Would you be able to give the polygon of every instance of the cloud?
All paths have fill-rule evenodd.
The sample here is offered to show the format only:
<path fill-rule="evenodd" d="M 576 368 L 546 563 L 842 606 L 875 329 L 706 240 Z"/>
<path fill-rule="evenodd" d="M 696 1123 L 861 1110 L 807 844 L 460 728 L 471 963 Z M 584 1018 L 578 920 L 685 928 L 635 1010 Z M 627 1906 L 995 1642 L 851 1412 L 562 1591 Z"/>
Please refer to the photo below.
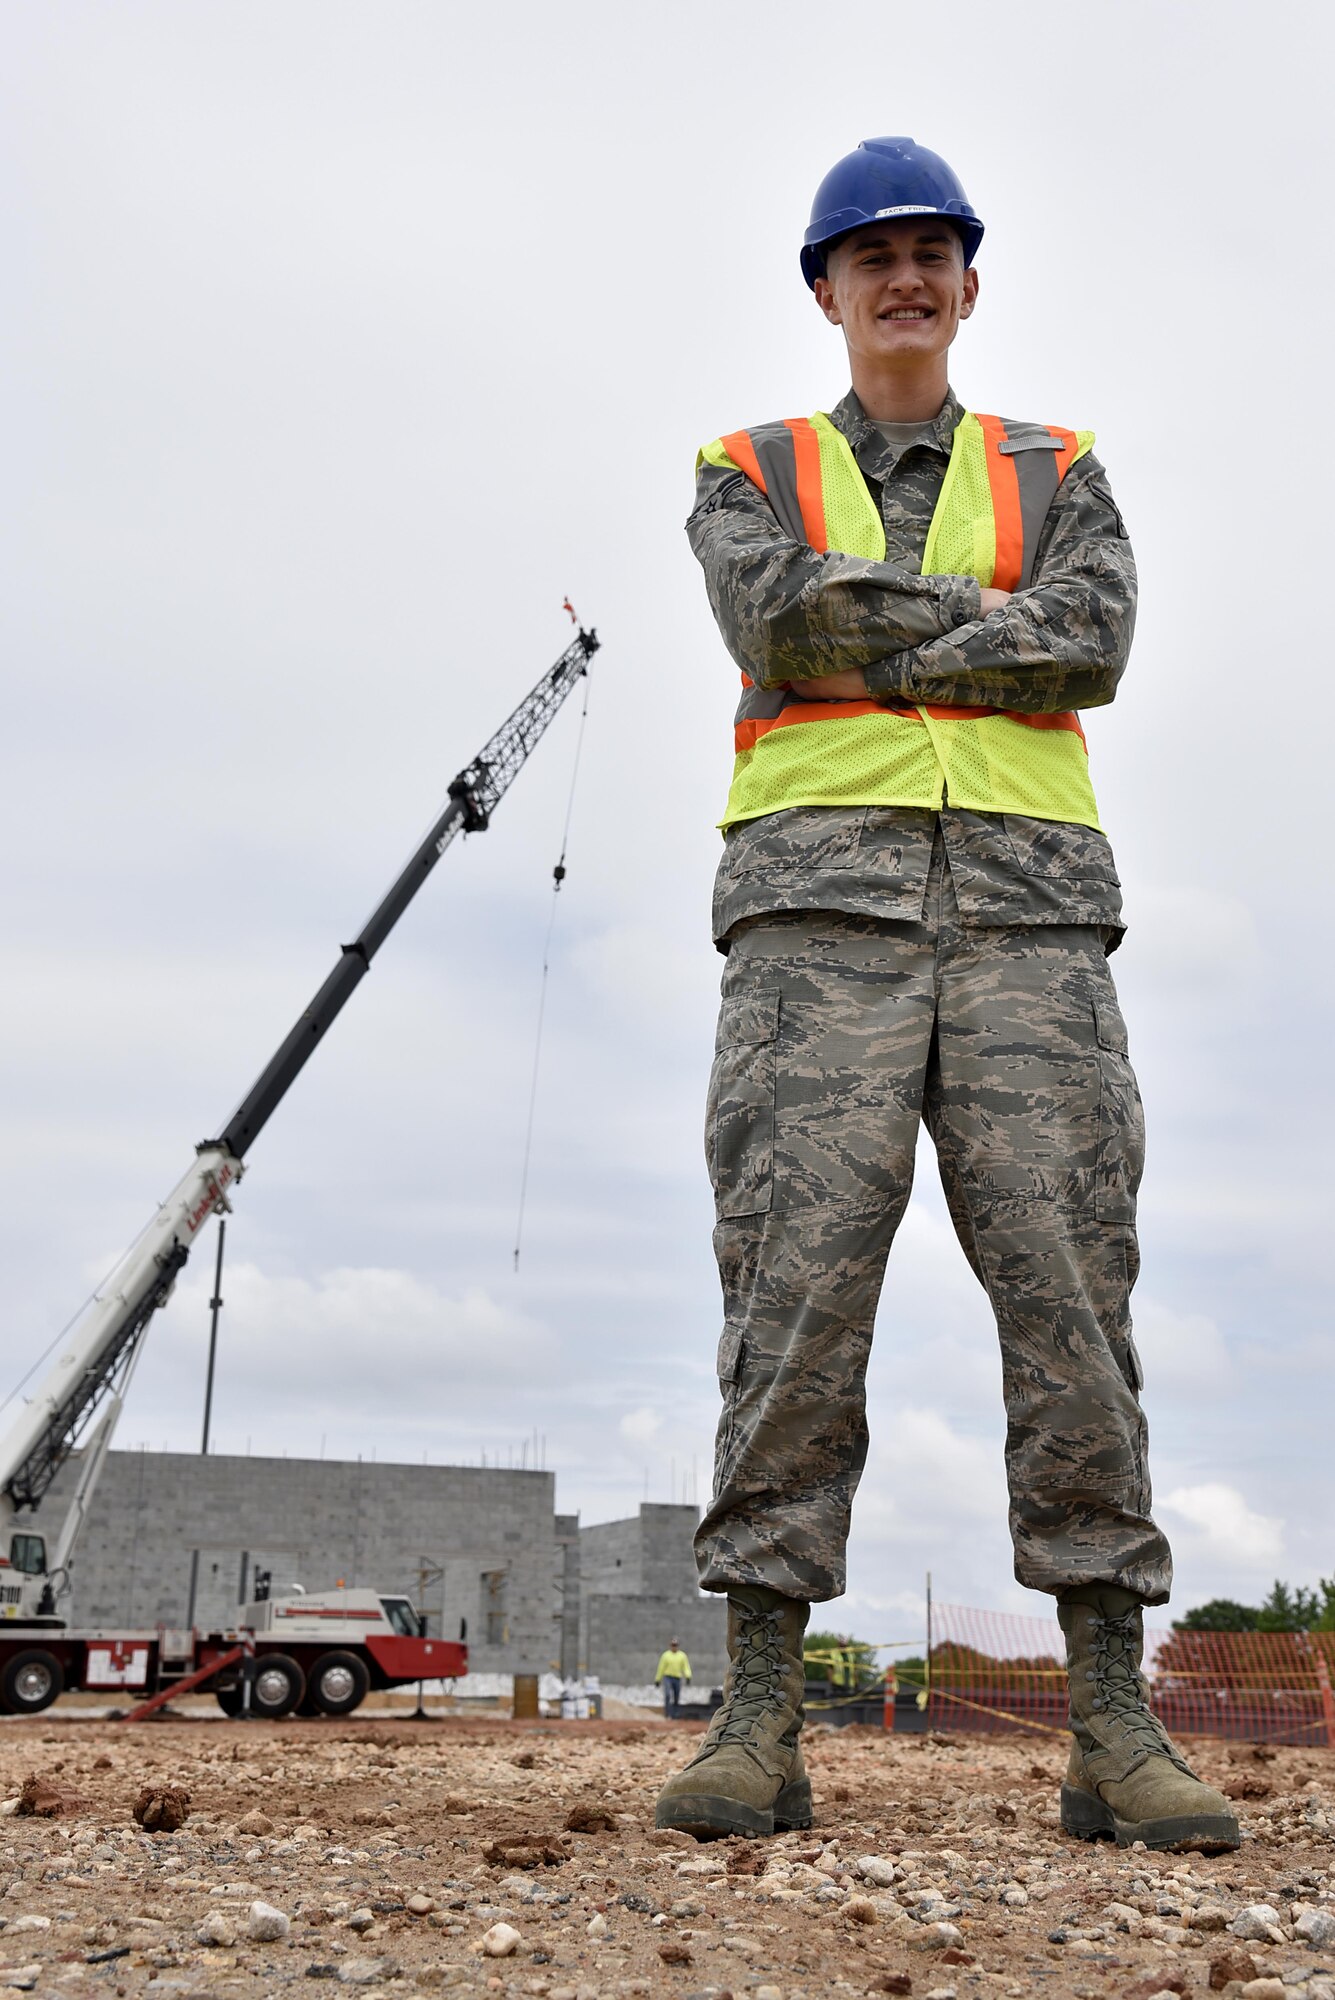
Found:
<path fill-rule="evenodd" d="M 1249 1569 L 1263 1568 L 1281 1561 L 1284 1553 L 1283 1520 L 1253 1511 L 1237 1488 L 1221 1483 L 1176 1487 L 1159 1500 L 1159 1510 L 1186 1522 L 1193 1546 L 1190 1553 L 1196 1562 L 1220 1560 Z"/>
<path fill-rule="evenodd" d="M 1150 882 L 1138 887 L 1135 905 L 1136 959 L 1152 968 L 1155 991 L 1195 997 L 1216 991 L 1221 981 L 1227 981 L 1235 998 L 1240 987 L 1250 984 L 1265 960 L 1255 911 L 1238 895 L 1193 884 L 1184 886 Z"/>
<path fill-rule="evenodd" d="M 1236 1385 L 1236 1372 L 1224 1337 L 1217 1323 L 1204 1313 L 1178 1311 L 1157 1298 L 1138 1291 L 1134 1301 L 1135 1339 L 1144 1365 L 1148 1393 L 1216 1398 L 1232 1394 Z"/>
<path fill-rule="evenodd" d="M 1006 1499 L 1004 1474 L 999 1458 L 986 1441 L 957 1433 L 939 1410 L 907 1407 L 893 1416 L 874 1462 L 889 1488 L 889 1531 L 895 1540 L 918 1535 L 920 1523 L 929 1522 L 937 1529 L 1005 1519 Z"/>
<path fill-rule="evenodd" d="M 646 1406 L 622 1416 L 618 1427 L 622 1436 L 629 1442 L 639 1445 L 649 1445 L 661 1429 L 661 1418 Z"/>
<path fill-rule="evenodd" d="M 887 1416 L 911 1406 L 940 1408 L 953 1423 L 966 1416 L 973 1427 L 994 1427 L 1001 1414 L 1000 1360 L 995 1324 L 986 1296 L 964 1258 L 943 1203 L 933 1149 L 924 1135 L 919 1144 L 915 1191 L 892 1248 L 878 1313 L 868 1384 L 873 1438 L 878 1437 Z"/>
<path fill-rule="evenodd" d="M 326 1364 L 337 1355 L 365 1365 L 368 1390 L 387 1375 L 394 1379 L 397 1393 L 425 1369 L 465 1364 L 473 1376 L 502 1375 L 517 1366 L 541 1366 L 544 1350 L 541 1327 L 526 1315 L 502 1304 L 479 1286 L 453 1296 L 405 1269 L 337 1268 L 313 1278 L 271 1275 L 251 1263 L 236 1263 L 225 1274 L 228 1329 L 233 1341 L 261 1359 L 271 1383 L 293 1378 L 309 1383 L 312 1356 Z M 197 1269 L 193 1276 L 197 1307 L 209 1275 Z"/>
<path fill-rule="evenodd" d="M 902 1620 L 921 1599 L 925 1572 L 933 1572 L 935 1593 L 944 1601 L 985 1605 L 1013 1597 L 1004 1469 L 999 1440 L 973 1436 L 955 1427 L 939 1409 L 908 1405 L 879 1422 L 855 1504 L 849 1551 L 849 1592 L 838 1617 L 860 1619 L 867 1635 L 885 1639 L 911 1635 L 880 1630 L 886 1619 Z"/>
<path fill-rule="evenodd" d="M 882 1594 L 872 1590 L 863 1590 L 854 1600 L 859 1610 L 889 1621 L 897 1629 L 884 1640 L 887 1645 L 896 1639 L 907 1640 L 911 1645 L 919 1642 L 925 1630 L 925 1596 L 922 1589 L 906 1588 L 895 1592 Z"/>
<path fill-rule="evenodd" d="M 549 1399 L 556 1395 L 561 1370 L 556 1344 L 539 1320 L 475 1286 L 454 1294 L 404 1269 L 341 1267 L 310 1277 L 271 1274 L 253 1263 L 237 1261 L 224 1268 L 215 1408 L 214 1449 L 237 1451 L 244 1437 L 255 1452 L 313 1454 L 322 1436 L 334 1441 L 334 1454 L 356 1456 L 358 1433 L 368 1456 L 375 1441 L 382 1456 L 467 1455 L 530 1434 L 527 1403 L 520 1419 L 511 1392 L 517 1376 Z M 212 1259 L 206 1256 L 191 1267 L 162 1319 L 152 1323 L 119 1442 L 148 1438 L 188 1449 L 202 1395 L 201 1349 L 212 1285 Z"/>
<path fill-rule="evenodd" d="M 717 999 L 719 960 L 708 952 L 679 956 L 664 956 L 662 923 L 626 922 L 581 940 L 572 951 L 572 960 L 593 991 L 613 1004 L 622 1013 L 640 1020 L 658 1042 L 665 1033 L 679 1038 L 683 1028 L 697 1035 L 707 1025 L 712 1028 Z"/>

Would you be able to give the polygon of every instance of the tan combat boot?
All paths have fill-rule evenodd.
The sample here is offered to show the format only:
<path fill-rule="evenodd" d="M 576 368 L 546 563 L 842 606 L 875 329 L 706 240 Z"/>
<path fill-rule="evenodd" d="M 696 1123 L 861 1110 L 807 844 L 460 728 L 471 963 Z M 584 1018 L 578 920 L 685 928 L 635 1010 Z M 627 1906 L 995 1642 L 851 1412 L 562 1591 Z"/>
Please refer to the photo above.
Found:
<path fill-rule="evenodd" d="M 1064 1593 L 1057 1609 L 1066 1638 L 1073 1742 L 1067 1777 L 1061 1792 L 1061 1823 L 1067 1832 L 1086 1839 L 1110 1837 L 1121 1847 L 1142 1840 L 1148 1848 L 1217 1851 L 1240 1846 L 1239 1825 L 1225 1797 L 1195 1777 L 1148 1706 L 1148 1688 L 1140 1672 L 1143 1646 L 1142 1602 L 1128 1591 L 1107 1584 L 1092 1584 Z"/>
<path fill-rule="evenodd" d="M 736 1586 L 728 1592 L 728 1667 L 723 1700 L 694 1759 L 662 1789 L 656 1809 L 656 1827 L 681 1829 L 699 1840 L 735 1834 L 761 1836 L 812 1824 L 811 1791 L 799 1747 L 805 1678 L 802 1642 L 810 1607 L 761 1586 Z"/>

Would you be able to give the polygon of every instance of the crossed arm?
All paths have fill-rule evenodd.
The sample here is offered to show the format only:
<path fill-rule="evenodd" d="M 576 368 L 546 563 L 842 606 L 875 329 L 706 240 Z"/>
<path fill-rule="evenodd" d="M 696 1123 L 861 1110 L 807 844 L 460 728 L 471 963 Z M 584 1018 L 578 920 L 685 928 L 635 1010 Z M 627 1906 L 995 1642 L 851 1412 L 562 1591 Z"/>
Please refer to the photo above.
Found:
<path fill-rule="evenodd" d="M 867 673 L 861 666 L 818 677 L 792 679 L 787 684 L 788 690 L 800 699 L 817 701 L 846 700 L 865 700 L 875 697 L 868 681 Z M 1001 610 L 1011 601 L 1011 592 L 980 586 L 980 617 L 988 617 L 992 612 Z"/>
<path fill-rule="evenodd" d="M 787 688 L 800 699 L 987 706 L 1035 713 L 1094 707 L 1111 702 L 1127 659 L 1134 625 L 1136 590 L 1134 559 L 1100 463 L 1089 453 L 1068 472 L 1045 524 L 1029 588 L 1013 594 L 981 588 L 972 577 L 918 575 L 893 564 L 816 551 L 785 536 L 764 496 L 739 473 L 703 464 L 687 529 L 724 642 L 738 665 L 758 687 Z"/>

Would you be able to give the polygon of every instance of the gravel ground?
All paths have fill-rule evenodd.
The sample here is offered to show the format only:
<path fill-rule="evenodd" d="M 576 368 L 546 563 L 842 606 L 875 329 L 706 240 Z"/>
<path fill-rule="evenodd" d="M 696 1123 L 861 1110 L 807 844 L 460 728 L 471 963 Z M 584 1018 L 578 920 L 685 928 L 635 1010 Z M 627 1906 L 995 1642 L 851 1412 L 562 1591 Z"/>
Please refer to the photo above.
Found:
<path fill-rule="evenodd" d="M 195 1720 L 130 1726 L 60 1714 L 0 1726 L 0 1987 L 105 1999 L 270 1995 L 294 1982 L 325 1981 L 403 2000 L 434 1992 L 595 2000 L 638 1994 L 805 2000 L 828 1994 L 1128 1996 L 1221 1992 L 1257 2000 L 1335 2000 L 1335 1752 L 1196 1743 L 1196 1767 L 1237 1799 L 1247 1838 L 1238 1855 L 1159 1855 L 1074 1843 L 1060 1834 L 1055 1804 L 1065 1748 L 1057 1739 L 897 1738 L 869 1730 L 808 1729 L 818 1827 L 766 1843 L 696 1843 L 651 1829 L 655 1786 L 689 1753 L 693 1725 L 359 1720 L 269 1724 Z M 189 1815 L 177 1831 L 144 1832 L 133 1814 L 166 1828 L 180 1811 L 185 1792 Z"/>

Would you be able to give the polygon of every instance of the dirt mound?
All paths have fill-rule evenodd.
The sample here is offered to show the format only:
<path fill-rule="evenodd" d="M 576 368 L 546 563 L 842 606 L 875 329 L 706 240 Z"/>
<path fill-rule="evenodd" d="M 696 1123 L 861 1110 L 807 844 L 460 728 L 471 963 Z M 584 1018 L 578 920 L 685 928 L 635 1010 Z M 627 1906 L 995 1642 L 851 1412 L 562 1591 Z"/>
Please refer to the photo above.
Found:
<path fill-rule="evenodd" d="M 1258 1966 L 1250 1952 L 1240 1948 L 1234 1948 L 1211 1960 L 1209 1966 L 1208 1984 L 1211 1992 L 1218 1992 L 1232 1982 L 1248 1983 L 1258 1977 Z"/>
<path fill-rule="evenodd" d="M 746 1843 L 735 1843 L 730 1842 L 724 1855 L 728 1875 L 745 1876 L 759 1875 L 765 1865 L 765 1854 L 759 1846 Z"/>
<path fill-rule="evenodd" d="M 616 1818 L 601 1801 L 595 1800 L 579 1801 L 567 1814 L 564 1824 L 567 1831 L 590 1834 L 615 1831 L 617 1826 Z"/>
<path fill-rule="evenodd" d="M 1123 2000 L 1153 2000 L 1153 1995 L 1166 1992 L 1185 1995 L 1191 1991 L 1191 1982 L 1185 1974 L 1169 1966 L 1153 1970 L 1126 1990 Z"/>
<path fill-rule="evenodd" d="M 19 1815 L 52 1818 L 87 1810 L 91 1803 L 72 1790 L 59 1786 L 42 1774 L 28 1773 L 23 1782 L 16 1811 Z"/>
<path fill-rule="evenodd" d="M 499 1836 L 483 1845 L 482 1852 L 485 1860 L 492 1864 L 511 1868 L 530 1869 L 546 1865 L 558 1865 L 570 1859 L 569 1845 L 559 1835 L 539 1832 L 518 1832 Z"/>
<path fill-rule="evenodd" d="M 1269 1781 L 1258 1776 L 1244 1775 L 1240 1777 L 1227 1779 L 1222 1788 L 1230 1799 L 1237 1801 L 1261 1801 L 1272 1795 L 1274 1788 Z"/>
<path fill-rule="evenodd" d="M 148 1832 L 175 1832 L 185 1824 L 190 1812 L 190 1793 L 182 1788 L 145 1785 L 138 1794 L 132 1809 L 134 1820 Z"/>

